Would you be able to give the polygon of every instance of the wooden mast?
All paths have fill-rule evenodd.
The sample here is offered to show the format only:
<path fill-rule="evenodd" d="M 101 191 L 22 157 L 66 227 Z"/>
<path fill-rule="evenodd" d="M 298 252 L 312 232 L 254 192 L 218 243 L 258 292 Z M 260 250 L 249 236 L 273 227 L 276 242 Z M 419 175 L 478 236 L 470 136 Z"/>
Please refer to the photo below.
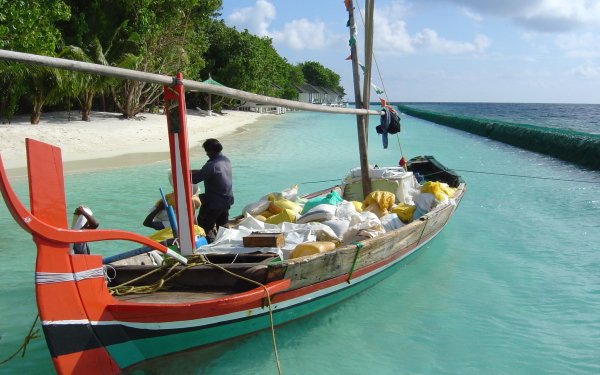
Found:
<path fill-rule="evenodd" d="M 363 197 L 367 195 L 371 192 L 371 182 L 368 174 L 369 170 L 367 148 L 367 128 L 368 120 L 367 115 L 357 115 L 357 127 L 359 150 L 361 173 L 361 177 L 363 192 Z M 347 2 L 348 6 L 350 34 L 350 41 L 353 75 L 355 99 L 355 106 L 357 110 L 364 108 L 363 102 L 361 98 L 360 85 L 359 66 L 356 42 L 357 43 L 356 37 L 357 35 L 354 14 L 353 0 Z M 367 34 L 364 39 L 370 39 Z M 372 33 L 370 37 L 372 41 Z"/>
<path fill-rule="evenodd" d="M 167 119 L 173 183 L 176 205 L 176 215 L 180 252 L 184 255 L 191 255 L 195 253 L 194 208 L 191 197 L 192 195 L 189 159 L 189 150 L 187 133 L 185 91 L 182 83 L 183 77 L 182 73 L 177 73 L 175 86 L 164 85 L 165 111 Z"/>
<path fill-rule="evenodd" d="M 365 0 L 365 44 L 364 63 L 365 67 L 364 71 L 363 90 L 363 108 L 369 110 L 370 105 L 371 80 L 373 53 L 372 54 L 373 46 L 373 22 L 374 0 Z M 365 118 L 366 129 L 368 130 L 369 119 L 368 114 Z M 368 145 L 368 132 L 366 139 Z"/>

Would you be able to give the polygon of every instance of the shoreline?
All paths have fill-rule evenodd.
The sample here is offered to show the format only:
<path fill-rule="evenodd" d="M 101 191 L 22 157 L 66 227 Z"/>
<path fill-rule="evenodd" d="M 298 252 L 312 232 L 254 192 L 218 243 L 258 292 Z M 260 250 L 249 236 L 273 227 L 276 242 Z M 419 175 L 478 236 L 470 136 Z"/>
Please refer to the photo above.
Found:
<path fill-rule="evenodd" d="M 163 114 L 141 114 L 135 119 L 123 119 L 119 113 L 101 112 L 92 112 L 90 122 L 82 122 L 78 111 L 71 111 L 70 119 L 67 111 L 44 113 L 39 124 L 35 125 L 30 124 L 28 115 L 16 116 L 10 124 L 0 124 L 0 151 L 5 168 L 11 177 L 22 177 L 26 175 L 26 161 L 25 138 L 31 138 L 57 146 L 61 148 L 64 168 L 64 172 L 79 172 L 142 165 L 162 161 L 169 159 L 169 146 L 166 119 Z M 197 154 L 203 141 L 208 138 L 222 138 L 235 134 L 243 127 L 254 123 L 271 115 L 250 112 L 234 111 L 223 111 L 224 115 L 214 116 L 201 115 L 198 111 L 188 109 L 187 114 L 188 141 L 191 156 Z"/>

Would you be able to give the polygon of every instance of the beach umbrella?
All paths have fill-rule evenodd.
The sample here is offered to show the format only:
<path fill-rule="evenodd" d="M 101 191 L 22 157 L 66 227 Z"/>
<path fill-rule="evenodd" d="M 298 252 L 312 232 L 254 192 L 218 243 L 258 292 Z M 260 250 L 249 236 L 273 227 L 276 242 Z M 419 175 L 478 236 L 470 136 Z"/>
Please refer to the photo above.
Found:
<path fill-rule="evenodd" d="M 206 80 L 201 82 L 219 86 L 225 86 L 212 78 L 209 72 L 209 78 Z M 209 116 L 213 114 L 212 113 L 211 106 L 212 106 L 211 101 L 211 95 L 209 92 L 208 97 L 208 112 Z"/>

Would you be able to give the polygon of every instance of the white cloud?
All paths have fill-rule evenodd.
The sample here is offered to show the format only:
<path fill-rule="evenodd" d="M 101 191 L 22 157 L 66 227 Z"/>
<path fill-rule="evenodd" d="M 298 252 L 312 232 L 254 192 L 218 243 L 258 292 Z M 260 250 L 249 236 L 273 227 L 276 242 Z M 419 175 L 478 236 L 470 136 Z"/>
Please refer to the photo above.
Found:
<path fill-rule="evenodd" d="M 537 31 L 551 33 L 568 31 L 591 25 L 596 25 L 600 23 L 600 0 L 508 0 L 500 1 L 478 0 L 446 0 L 460 5 L 472 11 L 509 19 L 526 28 Z"/>
<path fill-rule="evenodd" d="M 425 52 L 441 54 L 449 54 L 482 53 L 490 46 L 491 42 L 489 38 L 483 35 L 476 36 L 473 41 L 454 41 L 442 37 L 433 29 L 427 28 L 417 33 L 412 37 L 408 31 L 406 22 L 402 19 L 404 7 L 393 5 L 379 9 L 376 9 L 374 17 L 376 38 L 375 43 L 377 49 L 387 52 L 406 53 L 412 53 Z"/>
<path fill-rule="evenodd" d="M 597 36 L 591 33 L 585 33 L 583 34 L 567 34 L 561 35 L 556 38 L 555 43 L 558 47 L 566 53 L 566 56 L 573 58 L 591 58 L 600 56 L 600 51 L 597 47 L 600 43 L 600 37 Z"/>
<path fill-rule="evenodd" d="M 429 52 L 444 54 L 458 54 L 475 52 L 478 53 L 483 52 L 490 45 L 490 41 L 486 36 L 478 35 L 473 42 L 458 42 L 445 39 L 439 36 L 436 31 L 429 29 L 424 29 L 424 30 L 416 34 L 412 40 L 414 46 Z"/>
<path fill-rule="evenodd" d="M 585 78 L 600 78 L 600 65 L 591 62 L 587 62 L 583 64 L 576 67 L 567 72 L 571 75 L 581 76 Z"/>
<path fill-rule="evenodd" d="M 276 11 L 274 6 L 269 1 L 263 0 L 257 0 L 254 6 L 234 10 L 227 18 L 229 24 L 243 29 L 247 29 L 254 34 L 261 36 L 269 36 L 268 28 L 276 16 Z"/>
<path fill-rule="evenodd" d="M 376 8 L 374 16 L 374 34 L 378 36 L 375 40 L 375 45 L 380 49 L 386 51 L 395 51 L 403 53 L 411 53 L 415 52 L 412 40 L 407 30 L 406 22 L 399 18 L 404 13 L 398 4 L 393 4 L 392 6 L 381 9 Z"/>
<path fill-rule="evenodd" d="M 338 43 L 344 38 L 331 32 L 330 33 L 325 22 L 308 20 L 304 18 L 291 21 L 285 24 L 281 30 L 273 30 L 271 25 L 276 16 L 276 10 L 274 5 L 266 0 L 257 0 L 254 6 L 234 10 L 227 18 L 228 24 L 241 28 L 247 29 L 252 33 L 259 36 L 264 36 L 272 38 L 274 43 L 298 50 L 304 50 L 308 49 L 321 50 Z"/>
<path fill-rule="evenodd" d="M 293 49 L 301 50 L 310 49 L 314 49 L 318 50 L 326 48 L 332 44 L 332 40 L 326 26 L 323 22 L 315 21 L 310 21 L 306 19 L 298 19 L 285 24 L 283 30 L 272 32 L 271 36 L 273 39 L 274 43 L 283 44 Z"/>
<path fill-rule="evenodd" d="M 460 10 L 462 14 L 466 17 L 475 21 L 479 22 L 483 21 L 483 18 L 481 14 L 477 13 L 466 7 L 461 7 Z"/>

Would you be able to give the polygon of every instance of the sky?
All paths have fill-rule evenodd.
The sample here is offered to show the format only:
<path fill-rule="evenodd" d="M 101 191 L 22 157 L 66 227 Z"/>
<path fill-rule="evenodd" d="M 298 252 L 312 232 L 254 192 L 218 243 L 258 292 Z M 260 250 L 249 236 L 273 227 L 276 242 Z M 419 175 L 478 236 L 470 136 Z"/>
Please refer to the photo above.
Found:
<path fill-rule="evenodd" d="M 420 0 L 416 1 L 392 0 L 375 0 L 374 56 L 377 63 L 372 70 L 372 84 L 386 91 L 382 96 L 389 101 L 456 102 L 600 103 L 600 0 Z M 227 25 L 261 36 L 270 37 L 278 53 L 294 64 L 306 61 L 316 61 L 339 74 L 348 98 L 353 100 L 352 67 L 346 58 L 350 53 L 348 19 L 343 0 L 223 0 L 222 17 Z M 360 60 L 364 62 L 363 25 L 357 11 L 364 11 L 364 1 L 354 1 L 359 38 L 358 43 Z M 372 90 L 371 97 L 376 100 L 378 95 Z"/>

